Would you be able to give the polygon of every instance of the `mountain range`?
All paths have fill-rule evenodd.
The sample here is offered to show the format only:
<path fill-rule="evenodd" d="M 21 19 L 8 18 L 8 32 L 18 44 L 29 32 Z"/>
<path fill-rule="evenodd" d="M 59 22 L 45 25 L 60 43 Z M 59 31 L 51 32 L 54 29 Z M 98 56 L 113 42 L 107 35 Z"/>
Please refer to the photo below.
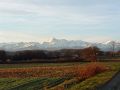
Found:
<path fill-rule="evenodd" d="M 89 47 L 93 46 L 91 47 L 95 46 L 99 48 L 103 51 L 113 51 L 114 48 L 115 51 L 119 51 L 120 49 L 120 42 L 118 41 L 108 41 L 104 43 L 96 43 L 88 42 L 80 40 L 74 40 L 58 39 L 54 38 L 50 40 L 51 41 L 41 43 L 37 42 L 12 42 L 4 43 L 0 43 L 0 50 L 13 51 L 29 50 L 52 50 L 67 49 L 81 49 Z"/>

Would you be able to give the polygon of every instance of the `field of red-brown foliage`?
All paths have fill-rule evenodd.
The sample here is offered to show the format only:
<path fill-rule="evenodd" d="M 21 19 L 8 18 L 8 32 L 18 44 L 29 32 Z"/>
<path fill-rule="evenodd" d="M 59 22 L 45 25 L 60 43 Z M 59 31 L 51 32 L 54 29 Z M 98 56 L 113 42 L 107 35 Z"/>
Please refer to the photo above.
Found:
<path fill-rule="evenodd" d="M 95 75 L 105 71 L 108 70 L 108 69 L 109 68 L 104 65 L 100 63 L 89 63 L 91 64 L 84 65 L 80 66 L 82 65 L 73 66 L 75 65 L 71 66 L 58 66 L 60 67 L 55 66 L 51 66 L 45 67 L 46 66 L 41 67 L 37 67 L 25 68 L 14 68 L 4 69 L 0 69 L 0 78 L 19 78 L 34 77 L 77 77 L 84 78 L 82 79 L 88 78 Z"/>

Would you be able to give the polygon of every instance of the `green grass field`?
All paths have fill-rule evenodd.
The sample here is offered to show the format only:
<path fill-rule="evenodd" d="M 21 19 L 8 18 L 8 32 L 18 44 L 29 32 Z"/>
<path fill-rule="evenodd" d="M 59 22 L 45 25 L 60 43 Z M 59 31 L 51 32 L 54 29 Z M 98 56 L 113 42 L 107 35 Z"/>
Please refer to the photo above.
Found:
<path fill-rule="evenodd" d="M 65 79 L 59 78 L 26 78 L 22 79 L 12 78 L 7 79 L 9 78 L 1 78 L 0 81 L 0 90 L 40 90 L 46 88 L 44 87 L 48 88 L 53 87 L 59 84 L 64 82 Z"/>
<path fill-rule="evenodd" d="M 120 62 L 103 62 L 105 63 L 101 63 L 110 68 L 110 70 L 104 72 L 96 75 L 94 76 L 78 82 L 76 82 L 77 77 L 76 79 L 76 77 L 70 78 L 64 77 L 66 78 L 60 77 L 56 77 L 52 78 L 48 77 L 43 78 L 43 77 L 24 78 L 2 78 L 1 76 L 0 81 L 0 90 L 89 90 L 94 89 L 98 86 L 103 84 L 109 80 L 110 79 L 111 79 L 114 74 L 120 70 Z M 49 67 L 47 66 L 52 67 L 72 67 L 78 65 L 84 66 L 85 65 L 89 63 L 58 63 L 56 64 L 14 64 L 16 65 L 11 64 L 7 64 L 3 65 L 3 64 L 0 65 L 0 69 L 7 70 L 5 69 L 26 68 L 41 67 Z"/>

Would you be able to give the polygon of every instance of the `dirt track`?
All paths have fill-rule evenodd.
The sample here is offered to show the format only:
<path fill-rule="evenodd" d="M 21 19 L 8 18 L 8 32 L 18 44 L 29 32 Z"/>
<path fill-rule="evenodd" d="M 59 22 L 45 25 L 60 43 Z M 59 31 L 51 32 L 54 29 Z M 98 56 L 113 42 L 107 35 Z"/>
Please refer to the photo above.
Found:
<path fill-rule="evenodd" d="M 110 81 L 98 89 L 96 90 L 120 90 L 120 72 L 118 72 Z"/>

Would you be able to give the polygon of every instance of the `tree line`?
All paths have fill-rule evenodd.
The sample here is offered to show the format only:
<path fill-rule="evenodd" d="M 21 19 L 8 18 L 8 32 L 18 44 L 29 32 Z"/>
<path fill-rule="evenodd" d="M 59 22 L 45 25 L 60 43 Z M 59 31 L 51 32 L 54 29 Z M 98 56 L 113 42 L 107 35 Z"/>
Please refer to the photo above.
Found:
<path fill-rule="evenodd" d="M 104 52 L 99 49 L 100 48 L 94 47 L 87 47 L 89 48 L 79 49 L 65 49 L 53 51 L 41 50 L 29 50 L 19 51 L 13 52 L 9 52 L 2 50 L 0 50 L 0 63 L 5 63 L 20 62 L 68 62 L 81 61 L 79 62 L 86 61 L 96 61 L 100 59 L 98 58 L 105 57 L 111 57 L 113 56 L 113 52 Z M 118 56 L 120 55 L 120 51 L 117 52 L 116 53 L 115 51 L 114 56 Z"/>

